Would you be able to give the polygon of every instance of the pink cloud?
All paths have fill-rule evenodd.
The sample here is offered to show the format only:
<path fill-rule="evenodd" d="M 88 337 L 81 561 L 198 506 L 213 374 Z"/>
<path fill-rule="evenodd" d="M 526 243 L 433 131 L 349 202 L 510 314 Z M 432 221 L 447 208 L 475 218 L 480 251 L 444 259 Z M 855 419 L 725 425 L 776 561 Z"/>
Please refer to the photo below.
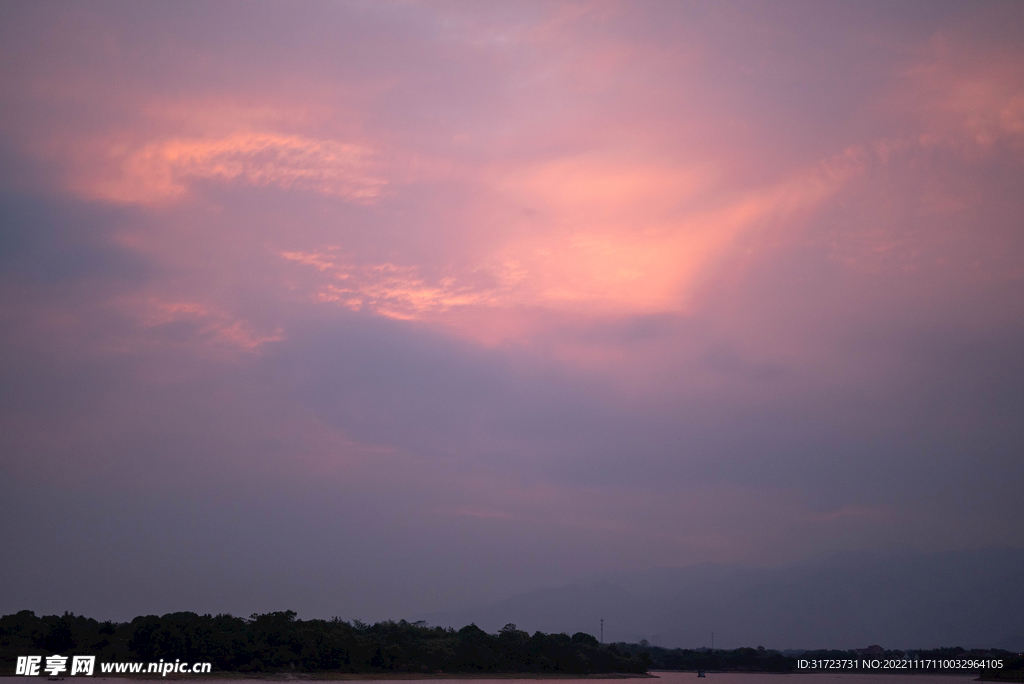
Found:
<path fill-rule="evenodd" d="M 372 151 L 359 145 L 265 132 L 235 132 L 228 137 L 213 139 L 172 139 L 159 142 L 149 142 L 137 148 L 111 143 L 90 143 L 85 146 L 93 154 L 98 154 L 105 163 L 77 170 L 68 182 L 75 191 L 87 198 L 122 203 L 152 204 L 178 199 L 187 192 L 190 182 L 198 180 L 245 183 L 259 187 L 271 186 L 336 196 L 352 202 L 370 202 L 380 195 L 387 182 L 376 174 Z"/>
<path fill-rule="evenodd" d="M 916 62 L 906 70 L 900 83 L 902 89 L 892 96 L 894 102 L 917 115 L 919 128 L 917 142 L 922 145 L 952 147 L 974 156 L 1001 148 L 1011 149 L 1019 153 L 1024 147 L 1024 79 L 1021 75 L 1024 58 L 1018 51 L 997 44 L 987 45 L 959 32 L 950 31 L 935 35 L 928 44 L 919 48 Z"/>
<path fill-rule="evenodd" d="M 17 66 L 0 75 L 6 98 L 0 123 L 17 163 L 33 171 L 10 182 L 11 193 L 69 206 L 51 215 L 12 204 L 11 271 L 0 285 L 11 368 L 33 362 L 13 397 L 40 397 L 34 415 L 3 418 L 18 472 L 98 474 L 171 491 L 199 471 L 218 483 L 339 492 L 392 515 L 374 534 L 415 519 L 442 531 L 473 520 L 572 541 L 662 563 L 785 557 L 915 537 L 941 547 L 942 526 L 957 516 L 919 493 L 974 468 L 950 433 L 1009 449 L 1018 442 L 1003 413 L 1016 415 L 1012 354 L 1021 318 L 1020 160 L 1024 109 L 1021 49 L 909 30 L 854 7 L 809 9 L 810 18 L 758 6 L 598 3 L 514 5 L 318 5 L 300 12 L 245 3 L 216 11 L 224 24 L 186 13 L 167 24 L 156 7 L 106 13 L 101 6 L 41 9 L 31 31 L 0 46 Z M 957 529 L 957 544 L 1019 533 L 1019 523 L 975 513 Z M 971 494 L 1007 487 L 998 467 L 988 467 Z M 113 255 L 130 254 L 136 269 L 111 275 Z M 976 505 L 1016 509 L 1009 496 L 986 496 Z M 946 470 L 929 461 L 938 451 L 960 466 Z M 50 397 L 85 397 L 66 406 Z"/>

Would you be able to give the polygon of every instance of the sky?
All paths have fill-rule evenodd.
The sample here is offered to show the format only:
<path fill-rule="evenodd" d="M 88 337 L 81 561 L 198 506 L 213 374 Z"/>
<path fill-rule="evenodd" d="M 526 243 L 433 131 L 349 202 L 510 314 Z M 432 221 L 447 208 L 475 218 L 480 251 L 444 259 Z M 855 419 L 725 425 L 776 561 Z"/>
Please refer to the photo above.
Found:
<path fill-rule="evenodd" d="M 489 601 L 592 574 L 711 563 L 775 566 L 851 551 L 946 551 L 1024 544 L 1024 26 L 1015 2 L 215 2 L 11 2 L 0 7 L 0 540 L 0 614 L 25 609 L 124 620 L 140 614 L 298 611 L 301 616 L 377 620 Z"/>

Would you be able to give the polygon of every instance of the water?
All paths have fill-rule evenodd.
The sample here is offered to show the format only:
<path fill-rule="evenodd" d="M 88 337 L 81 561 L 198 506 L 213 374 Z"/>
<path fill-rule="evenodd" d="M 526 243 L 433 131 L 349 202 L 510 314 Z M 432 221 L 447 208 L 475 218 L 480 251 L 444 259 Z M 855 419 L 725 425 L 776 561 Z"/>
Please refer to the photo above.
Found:
<path fill-rule="evenodd" d="M 960 673 L 890 674 L 812 672 L 791 674 L 720 672 L 708 672 L 705 679 L 699 679 L 695 672 L 670 672 L 660 671 L 651 673 L 660 680 L 648 684 L 964 684 L 977 680 L 977 673 L 971 672 Z M 210 684 L 267 684 L 273 681 L 290 681 L 295 683 L 315 684 L 328 679 L 270 678 L 257 679 L 227 678 L 215 676 L 205 677 L 200 675 L 187 677 L 188 681 L 198 683 L 207 678 Z M 68 684 L 77 679 L 89 682 L 104 682 L 108 684 L 153 684 L 161 679 L 174 680 L 174 677 L 161 678 L 131 679 L 120 677 L 68 677 L 64 681 Z M 500 677 L 479 678 L 452 677 L 422 678 L 422 681 L 457 684 L 492 684 L 508 679 L 517 679 L 512 674 Z M 387 679 L 385 675 L 378 674 L 362 678 L 357 675 L 345 676 L 346 681 L 372 681 L 378 684 L 416 681 L 420 677 Z M 554 678 L 549 680 L 560 684 L 592 684 L 613 681 L 594 676 L 587 678 Z M 3 684 L 43 684 L 49 680 L 43 676 L 33 677 L 0 677 Z M 622 679 L 618 684 L 642 684 L 642 679 Z M 547 678 L 521 677 L 539 681 Z"/>
<path fill-rule="evenodd" d="M 659 684 L 848 684 L 960 684 L 977 680 L 977 672 L 967 671 L 954 673 L 875 674 L 871 673 L 808 672 L 787 674 L 724 672 L 708 672 L 705 679 L 699 680 L 695 672 L 652 672 L 662 680 Z"/>

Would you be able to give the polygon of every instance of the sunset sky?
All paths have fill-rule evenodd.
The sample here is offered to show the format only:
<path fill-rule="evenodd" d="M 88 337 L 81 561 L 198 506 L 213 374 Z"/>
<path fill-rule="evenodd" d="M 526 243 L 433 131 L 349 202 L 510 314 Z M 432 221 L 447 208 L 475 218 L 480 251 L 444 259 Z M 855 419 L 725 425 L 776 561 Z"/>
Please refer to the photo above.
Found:
<path fill-rule="evenodd" d="M 181 610 L 242 615 L 291 608 L 303 617 L 398 618 L 566 583 L 591 573 L 715 562 L 771 566 L 852 550 L 946 550 L 1024 545 L 1024 17 L 1020 2 L 64 2 L 11 0 L 0 6 L 0 607 L 118 619 Z"/>

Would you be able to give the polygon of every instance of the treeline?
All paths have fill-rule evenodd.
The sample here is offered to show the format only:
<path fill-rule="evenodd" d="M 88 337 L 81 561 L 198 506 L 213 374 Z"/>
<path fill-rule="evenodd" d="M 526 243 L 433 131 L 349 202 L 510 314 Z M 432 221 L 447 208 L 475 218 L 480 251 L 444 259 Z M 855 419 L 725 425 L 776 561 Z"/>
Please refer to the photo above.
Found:
<path fill-rule="evenodd" d="M 967 650 L 958 647 L 908 652 L 875 648 L 868 652 L 830 650 L 781 652 L 764 648 L 714 649 L 666 649 L 642 641 L 638 644 L 619 643 L 602 645 L 590 634 L 528 634 L 511 623 L 494 635 L 472 625 L 456 630 L 403 621 L 369 624 L 339 620 L 298 620 L 292 611 L 256 614 L 247 619 L 225 615 L 211 616 L 185 612 L 156 616 L 140 616 L 126 623 L 102 622 L 69 613 L 38 617 L 30 610 L 0 617 L 0 674 L 13 674 L 18 655 L 97 655 L 97 662 L 211 662 L 216 670 L 231 672 L 344 672 L 479 673 L 486 672 L 586 674 L 591 673 L 642 673 L 652 670 L 796 672 L 798 660 L 878 659 L 883 660 L 1003 660 L 1004 670 L 983 673 L 989 678 L 1019 679 L 1024 667 L 1024 657 L 1006 650 Z"/>
<path fill-rule="evenodd" d="M 756 648 L 720 649 L 666 649 L 643 642 L 639 644 L 618 643 L 613 645 L 619 652 L 635 656 L 641 653 L 648 654 L 650 670 L 714 671 L 793 672 L 798 670 L 798 660 L 900 660 L 906 659 L 929 660 L 1002 660 L 1004 664 L 1003 673 L 1008 674 L 1024 670 L 1024 656 L 1008 651 L 999 649 L 979 649 L 969 650 L 959 647 L 912 651 L 888 650 L 877 650 L 867 654 L 861 651 L 827 650 L 801 651 L 798 656 L 791 651 L 785 653 L 760 647 Z M 939 672 L 935 670 L 916 669 L 916 673 Z M 985 674 L 995 675 L 994 671 Z"/>
<path fill-rule="evenodd" d="M 631 654 L 640 653 L 647 653 L 650 661 L 650 668 L 656 670 L 686 670 L 773 672 L 783 673 L 796 670 L 797 663 L 795 658 L 789 657 L 777 651 L 760 648 L 741 648 L 732 650 L 716 649 L 668 649 L 643 643 L 633 644 L 619 643 L 615 645 L 620 652 Z"/>
<path fill-rule="evenodd" d="M 292 611 L 256 614 L 247 619 L 226 615 L 210 616 L 186 612 L 155 616 L 140 616 L 128 623 L 102 622 L 72 614 L 37 617 L 32 611 L 23 611 L 0 618 L 0 666 L 5 674 L 13 674 L 18 655 L 96 655 L 98 662 L 155 662 L 160 661 L 211 662 L 216 670 L 239 672 L 274 672 L 291 671 L 453 673 L 457 672 L 588 673 L 645 673 L 650 662 L 647 654 L 602 645 L 590 634 L 529 634 L 510 623 L 496 634 L 488 634 L 473 624 L 456 630 L 403 621 L 368 624 L 339 620 L 298 620 Z"/>

